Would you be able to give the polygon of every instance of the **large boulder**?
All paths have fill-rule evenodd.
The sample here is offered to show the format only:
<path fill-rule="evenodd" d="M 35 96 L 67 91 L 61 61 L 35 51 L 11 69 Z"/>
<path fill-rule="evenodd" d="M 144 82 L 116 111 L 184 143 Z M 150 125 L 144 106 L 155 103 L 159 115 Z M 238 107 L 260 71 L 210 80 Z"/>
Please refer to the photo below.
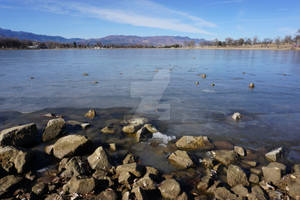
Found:
<path fill-rule="evenodd" d="M 95 150 L 93 154 L 88 157 L 88 161 L 92 169 L 99 170 L 109 170 L 111 168 L 111 164 L 109 163 L 107 155 L 105 151 L 102 146 L 100 146 Z"/>
<path fill-rule="evenodd" d="M 71 195 L 72 193 L 85 194 L 93 191 L 95 187 L 95 182 L 94 178 L 78 178 L 74 176 L 75 177 L 72 177 L 68 183 L 63 186 L 63 191 L 67 193 L 68 191 Z"/>
<path fill-rule="evenodd" d="M 24 147 L 28 147 L 34 144 L 36 140 L 38 133 L 38 131 L 36 125 L 33 123 L 29 123 L 31 124 L 27 124 L 10 128 L 3 130 L 0 133 L 0 145 L 7 146 L 11 145 L 14 146 Z"/>
<path fill-rule="evenodd" d="M 239 166 L 235 165 L 229 165 L 227 172 L 227 183 L 232 187 L 236 186 L 236 185 L 240 184 L 244 186 L 248 186 L 249 184 L 247 177 L 245 173 Z"/>
<path fill-rule="evenodd" d="M 284 174 L 286 171 L 286 166 L 284 164 L 276 162 L 271 162 L 268 166 L 262 167 L 262 171 L 264 176 L 265 181 L 268 182 L 272 182 L 274 184 L 281 180 L 282 174 Z"/>
<path fill-rule="evenodd" d="M 0 179 L 0 196 L 1 196 L 6 193 L 22 180 L 22 177 L 17 177 L 13 175 L 9 175 L 9 176 L 4 177 Z"/>
<path fill-rule="evenodd" d="M 201 149 L 208 150 L 213 148 L 214 146 L 209 140 L 207 136 L 182 136 L 176 143 L 176 147 L 180 149 L 187 150 L 196 150 Z"/>
<path fill-rule="evenodd" d="M 177 150 L 168 157 L 169 162 L 176 167 L 180 169 L 183 169 L 191 167 L 193 164 L 193 162 L 186 151 Z"/>
<path fill-rule="evenodd" d="M 64 134 L 66 125 L 65 120 L 61 118 L 56 118 L 58 119 L 53 119 L 49 120 L 42 136 L 42 137 L 43 142 L 49 141 L 55 139 L 55 138 Z"/>
<path fill-rule="evenodd" d="M 234 151 L 230 150 L 215 150 L 217 151 L 212 151 L 212 154 L 216 160 L 223 164 L 227 166 L 236 161 L 237 157 L 237 155 Z"/>
<path fill-rule="evenodd" d="M 141 171 L 140 167 L 136 164 L 138 163 L 128 163 L 130 164 L 125 164 L 117 166 L 116 170 L 116 174 L 119 175 L 122 173 L 127 172 L 129 172 L 137 177 L 141 177 L 142 174 Z"/>
<path fill-rule="evenodd" d="M 159 189 L 161 194 L 163 198 L 168 199 L 176 199 L 179 195 L 181 192 L 181 188 L 179 183 L 174 179 L 167 179 L 160 184 Z"/>
<path fill-rule="evenodd" d="M 26 169 L 29 163 L 29 161 L 31 158 L 30 154 L 21 150 L 19 150 L 15 148 L 10 146 L 5 146 L 7 147 L 0 147 L 0 164 L 4 170 L 8 172 L 12 172 L 16 171 L 18 173 L 23 173 Z"/>
<path fill-rule="evenodd" d="M 88 148 L 89 150 L 89 141 L 85 136 L 77 135 L 67 135 L 69 136 L 65 136 L 57 140 L 55 144 L 54 143 L 53 152 L 54 156 L 60 159 L 67 157 L 73 156 L 77 154 L 86 151 Z"/>

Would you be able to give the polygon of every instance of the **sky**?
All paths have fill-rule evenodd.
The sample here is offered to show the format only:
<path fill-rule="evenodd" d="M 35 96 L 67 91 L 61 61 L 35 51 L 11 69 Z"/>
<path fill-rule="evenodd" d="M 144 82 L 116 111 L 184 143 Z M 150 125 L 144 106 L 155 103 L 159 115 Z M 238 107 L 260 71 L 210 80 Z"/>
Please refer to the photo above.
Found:
<path fill-rule="evenodd" d="M 109 35 L 127 35 L 150 36 L 160 35 L 183 36 L 187 36 L 193 38 L 202 38 L 210 40 L 217 38 L 223 40 L 228 37 L 236 39 L 241 38 L 252 38 L 256 36 L 260 39 L 282 37 L 286 35 L 295 35 L 296 31 L 300 28 L 300 0 L 0 0 L 0 27 L 13 30 L 31 32 L 39 34 L 53 35 L 57 35 L 69 38 L 97 38 Z"/>

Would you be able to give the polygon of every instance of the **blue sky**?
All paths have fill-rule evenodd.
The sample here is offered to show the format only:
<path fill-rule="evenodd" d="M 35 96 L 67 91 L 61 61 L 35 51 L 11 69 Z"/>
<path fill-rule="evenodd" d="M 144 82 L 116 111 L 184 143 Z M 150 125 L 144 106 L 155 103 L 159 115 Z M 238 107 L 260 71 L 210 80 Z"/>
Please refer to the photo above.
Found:
<path fill-rule="evenodd" d="M 292 35 L 300 28 L 300 0 L 0 0 L 0 27 L 15 30 L 19 30 L 50 35 L 58 35 L 66 37 L 95 38 L 110 35 L 137 35 L 141 36 L 164 35 L 177 35 L 198 38 L 212 39 L 217 38 L 222 40 L 228 37 L 236 38 L 257 36 L 261 39 L 266 38 L 274 38 L 279 36 Z"/>

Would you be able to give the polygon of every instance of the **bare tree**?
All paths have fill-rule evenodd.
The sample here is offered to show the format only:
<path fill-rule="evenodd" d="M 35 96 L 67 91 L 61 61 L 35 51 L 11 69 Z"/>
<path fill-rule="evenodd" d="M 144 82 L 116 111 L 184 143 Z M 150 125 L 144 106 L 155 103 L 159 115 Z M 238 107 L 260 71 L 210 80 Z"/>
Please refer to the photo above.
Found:
<path fill-rule="evenodd" d="M 280 43 L 281 43 L 280 37 L 278 37 L 275 39 L 275 43 L 278 49 L 280 47 Z"/>

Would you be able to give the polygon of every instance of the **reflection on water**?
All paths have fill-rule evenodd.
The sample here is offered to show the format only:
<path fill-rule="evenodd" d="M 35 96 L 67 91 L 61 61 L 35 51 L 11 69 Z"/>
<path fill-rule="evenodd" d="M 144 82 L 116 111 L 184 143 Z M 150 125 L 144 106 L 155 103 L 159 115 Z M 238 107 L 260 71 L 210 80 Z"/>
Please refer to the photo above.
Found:
<path fill-rule="evenodd" d="M 151 114 L 158 116 L 168 113 L 169 117 L 166 123 L 166 133 L 170 135 L 207 135 L 213 138 L 224 138 L 235 143 L 254 148 L 263 146 L 270 148 L 282 145 L 291 148 L 290 157 L 300 161 L 300 151 L 299 147 L 300 139 L 300 52 L 294 51 L 211 50 L 123 49 L 119 50 L 48 50 L 26 51 L 0 51 L 0 110 L 29 112 L 51 107 L 57 108 L 62 107 L 87 108 L 129 107 L 133 113 L 148 93 L 149 104 L 144 104 Z M 169 78 L 166 89 L 159 95 L 155 96 L 162 85 L 158 82 L 152 85 L 155 75 L 162 71 L 166 72 Z M 233 112 L 240 112 L 245 116 L 239 123 L 233 122 L 230 117 Z M 139 90 L 143 92 L 142 96 L 132 95 L 132 83 L 137 83 Z M 151 104 L 152 96 L 159 97 L 159 102 Z M 256 87 L 252 89 L 247 88 L 250 82 L 254 82 Z M 206 73 L 208 78 L 202 79 L 198 74 Z M 163 77 L 160 82 L 165 84 Z M 88 77 L 82 74 L 88 72 Z M 199 85 L 194 84 L 199 80 Z"/>

